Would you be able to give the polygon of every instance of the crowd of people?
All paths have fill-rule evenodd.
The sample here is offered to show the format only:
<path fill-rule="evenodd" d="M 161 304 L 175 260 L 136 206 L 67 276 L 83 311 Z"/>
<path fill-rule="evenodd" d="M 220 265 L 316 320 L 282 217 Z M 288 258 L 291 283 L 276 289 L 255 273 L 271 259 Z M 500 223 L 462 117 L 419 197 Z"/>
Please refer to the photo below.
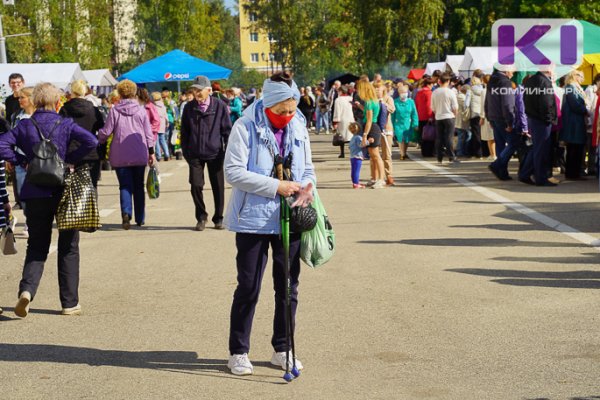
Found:
<path fill-rule="evenodd" d="M 84 81 L 73 81 L 66 94 L 48 82 L 27 88 L 23 76 L 15 72 L 8 79 L 13 92 L 5 101 L 6 118 L 0 119 L 0 228 L 15 222 L 6 185 L 6 170 L 12 177 L 15 208 L 22 207 L 26 219 L 23 233 L 28 240 L 15 315 L 26 317 L 37 290 L 50 247 L 53 223 L 63 187 L 42 187 L 28 181 L 27 166 L 36 156 L 36 146 L 45 139 L 54 143 L 61 159 L 72 169 L 88 167 L 95 188 L 101 178 L 102 164 L 108 161 L 119 182 L 122 229 L 131 230 L 132 220 L 140 228 L 146 224 L 144 182 L 147 170 L 180 154 L 188 165 L 190 190 L 195 209 L 195 231 L 205 231 L 209 214 L 204 200 L 205 166 L 211 186 L 214 204 L 212 221 L 216 230 L 228 229 L 236 233 L 237 285 L 231 310 L 228 368 L 239 376 L 254 372 L 249 356 L 251 326 L 270 247 L 274 264 L 275 302 L 272 363 L 285 369 L 289 348 L 286 338 L 284 316 L 286 285 L 283 269 L 283 248 L 280 223 L 280 198 L 290 198 L 293 206 L 307 207 L 313 200 L 313 191 L 317 183 L 312 161 L 309 133 L 335 133 L 332 142 L 341 148 L 339 158 L 346 158 L 345 145 L 349 146 L 351 187 L 379 189 L 395 185 L 392 158 L 393 147 L 397 145 L 401 162 L 409 157 L 408 144 L 415 143 L 423 157 L 435 157 L 442 166 L 446 157 L 451 166 L 467 158 L 489 160 L 488 170 L 501 181 L 512 180 L 510 159 L 518 155 L 518 180 L 527 185 L 556 186 L 556 171 L 564 172 L 566 179 L 578 180 L 598 173 L 596 152 L 598 147 L 600 74 L 586 90 L 582 89 L 583 73 L 574 70 L 557 82 L 551 71 L 528 75 L 515 84 L 513 71 L 494 71 L 490 75 L 477 70 L 467 80 L 440 70 L 415 82 L 401 79 L 384 81 L 381 75 L 359 77 L 355 82 L 298 87 L 289 74 L 282 72 L 267 78 L 261 90 L 224 89 L 204 76 L 197 76 L 188 90 L 173 97 L 169 90 L 151 92 L 125 79 L 107 96 L 96 98 Z M 63 315 L 80 315 L 79 290 L 79 232 L 72 230 L 59 231 L 58 258 L 60 297 Z M 292 320 L 297 307 L 300 234 L 290 234 Z M 369 179 L 364 185 L 360 179 L 363 160 L 369 160 Z M 224 201 L 225 181 L 234 188 L 226 213 Z M 277 174 L 277 166 L 287 166 L 288 180 Z"/>

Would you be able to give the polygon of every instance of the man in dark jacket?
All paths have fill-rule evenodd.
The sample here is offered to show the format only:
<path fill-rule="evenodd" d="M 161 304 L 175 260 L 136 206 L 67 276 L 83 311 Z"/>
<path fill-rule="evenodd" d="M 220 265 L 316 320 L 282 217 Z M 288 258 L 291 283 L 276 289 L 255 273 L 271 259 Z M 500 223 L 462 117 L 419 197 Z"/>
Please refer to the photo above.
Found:
<path fill-rule="evenodd" d="M 488 168 L 499 180 L 508 180 L 513 179 L 509 176 L 508 169 L 508 164 L 514 153 L 517 149 L 520 143 L 520 136 L 513 131 L 516 118 L 515 115 L 515 92 L 513 88 L 511 80 L 514 71 L 503 71 L 495 70 L 491 77 L 486 90 L 486 97 L 484 106 L 486 117 L 490 122 L 493 129 L 497 158 Z"/>
<path fill-rule="evenodd" d="M 548 181 L 548 177 L 547 172 L 551 165 L 550 155 L 551 151 L 551 133 L 552 125 L 557 123 L 557 108 L 555 95 L 551 79 L 551 72 L 539 72 L 528 79 L 525 85 L 524 102 L 528 123 L 529 130 L 532 137 L 533 146 L 533 150 L 529 152 L 523 163 L 522 167 L 519 174 L 519 180 L 524 183 L 532 184 L 531 175 L 534 175 L 536 186 L 556 186 L 556 184 Z"/>
<path fill-rule="evenodd" d="M 25 82 L 23 76 L 18 73 L 13 73 L 9 75 L 9 85 L 14 93 L 7 97 L 5 101 L 6 113 L 6 120 L 11 121 L 13 114 L 17 113 L 21 108 L 17 97 L 15 97 L 15 93 L 24 87 Z"/>
<path fill-rule="evenodd" d="M 228 138 L 232 127 L 229 112 L 225 103 L 211 95 L 211 82 L 204 76 L 197 76 L 192 87 L 194 99 L 187 104 L 182 115 L 181 132 L 181 141 L 182 153 L 189 166 L 189 181 L 191 185 L 191 193 L 195 204 L 197 224 L 195 230 L 204 231 L 208 215 L 203 198 L 204 174 L 204 167 L 207 165 L 215 206 L 215 212 L 212 220 L 215 225 L 215 229 L 223 229 L 224 195 L 224 185 L 223 162 Z"/>

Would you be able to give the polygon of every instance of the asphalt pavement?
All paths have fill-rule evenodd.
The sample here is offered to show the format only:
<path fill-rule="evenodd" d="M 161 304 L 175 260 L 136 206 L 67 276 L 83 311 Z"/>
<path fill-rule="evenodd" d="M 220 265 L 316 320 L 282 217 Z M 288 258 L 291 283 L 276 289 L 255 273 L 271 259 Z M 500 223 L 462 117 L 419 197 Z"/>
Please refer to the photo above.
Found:
<path fill-rule="evenodd" d="M 117 179 L 113 172 L 103 172 L 99 193 L 103 230 L 80 236 L 82 317 L 60 316 L 55 251 L 49 257 L 41 285 L 28 317 L 20 320 L 13 312 L 27 242 L 18 236 L 18 256 L 0 256 L 0 366 L 0 399 L 525 399 L 600 399 L 600 340 L 599 327 L 600 251 L 588 243 L 600 237 L 600 206 L 597 181 L 562 182 L 557 188 L 527 186 L 516 181 L 500 182 L 489 173 L 486 161 L 474 160 L 438 167 L 432 159 L 421 160 L 414 148 L 410 149 L 413 160 L 400 161 L 394 148 L 395 187 L 376 190 L 351 188 L 349 159 L 339 159 L 329 136 L 311 136 L 320 194 L 336 233 L 337 251 L 331 262 L 315 270 L 302 265 L 296 336 L 297 353 L 306 368 L 300 378 L 287 385 L 282 378 L 283 371 L 270 366 L 273 304 L 272 279 L 267 271 L 253 326 L 250 357 L 256 374 L 244 377 L 232 376 L 227 369 L 229 312 L 236 280 L 234 233 L 212 229 L 211 222 L 203 233 L 191 230 L 196 224 L 185 161 L 161 162 L 161 198 L 147 201 L 146 227 L 121 230 Z M 368 180 L 368 164 L 363 164 L 362 179 Z M 207 207 L 213 211 L 212 197 L 207 190 Z"/>

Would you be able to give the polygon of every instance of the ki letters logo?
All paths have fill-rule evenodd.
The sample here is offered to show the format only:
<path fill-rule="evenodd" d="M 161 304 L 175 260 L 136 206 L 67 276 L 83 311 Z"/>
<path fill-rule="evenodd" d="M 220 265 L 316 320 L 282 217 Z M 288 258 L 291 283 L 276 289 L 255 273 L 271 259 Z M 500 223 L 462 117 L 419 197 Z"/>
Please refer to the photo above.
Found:
<path fill-rule="evenodd" d="M 492 28 L 492 45 L 497 51 L 497 61 L 494 65 L 496 69 L 503 71 L 524 71 L 532 73 L 539 71 L 551 71 L 557 76 L 561 76 L 578 67 L 582 63 L 583 55 L 583 27 L 579 21 L 568 19 L 502 19 L 495 22 Z"/>

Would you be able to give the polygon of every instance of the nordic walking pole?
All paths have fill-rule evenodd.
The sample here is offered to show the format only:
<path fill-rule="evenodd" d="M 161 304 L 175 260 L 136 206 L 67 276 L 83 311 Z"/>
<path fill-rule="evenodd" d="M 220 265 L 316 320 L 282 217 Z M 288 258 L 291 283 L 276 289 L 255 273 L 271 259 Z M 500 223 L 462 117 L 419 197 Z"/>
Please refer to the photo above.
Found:
<path fill-rule="evenodd" d="M 285 301 L 285 310 L 286 340 L 286 358 L 285 373 L 283 377 L 287 382 L 291 382 L 294 379 L 289 369 L 289 359 L 290 353 L 288 348 L 290 344 L 292 332 L 291 329 L 291 286 L 290 277 L 289 254 L 289 208 L 285 199 L 286 198 L 281 197 L 281 231 L 284 250 L 284 269 L 286 286 L 285 291 L 286 300 Z"/>
<path fill-rule="evenodd" d="M 286 200 L 283 196 L 280 196 L 280 219 L 281 235 L 284 251 L 284 257 L 285 291 L 285 297 L 286 297 L 284 310 L 285 322 L 286 350 L 286 359 L 285 372 L 283 379 L 287 382 L 291 382 L 294 377 L 290 374 L 289 365 L 289 350 L 286 348 L 289 347 L 291 330 L 290 329 L 291 313 L 289 313 L 291 301 L 290 297 L 291 293 L 289 262 L 289 209 Z M 277 176 L 279 180 L 284 180 L 283 164 L 281 158 L 276 157 L 275 170 Z"/>

